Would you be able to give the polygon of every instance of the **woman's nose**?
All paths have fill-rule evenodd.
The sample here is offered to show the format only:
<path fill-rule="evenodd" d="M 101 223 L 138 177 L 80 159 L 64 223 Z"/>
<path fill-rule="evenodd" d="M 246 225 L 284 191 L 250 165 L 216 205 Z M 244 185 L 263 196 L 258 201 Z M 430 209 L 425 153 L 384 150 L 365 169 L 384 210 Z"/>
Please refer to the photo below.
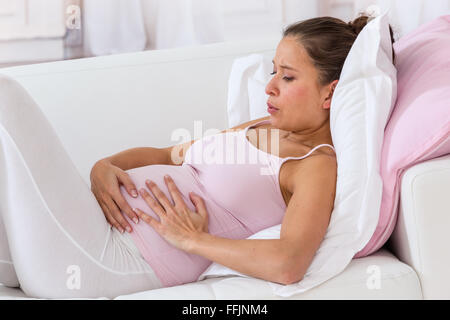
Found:
<path fill-rule="evenodd" d="M 275 83 L 274 78 L 272 78 L 270 82 L 267 85 L 265 89 L 266 94 L 272 96 L 277 95 L 279 91 Z"/>

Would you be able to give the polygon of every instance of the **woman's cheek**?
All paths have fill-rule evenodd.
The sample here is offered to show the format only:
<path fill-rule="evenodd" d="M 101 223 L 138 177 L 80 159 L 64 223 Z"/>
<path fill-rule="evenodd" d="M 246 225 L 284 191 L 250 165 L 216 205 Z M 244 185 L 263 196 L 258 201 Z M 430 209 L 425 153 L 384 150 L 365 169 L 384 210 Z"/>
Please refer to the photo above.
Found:
<path fill-rule="evenodd" d="M 292 90 L 296 93 L 293 93 L 298 97 L 305 97 L 307 95 L 308 91 L 307 87 L 301 86 L 297 86 L 299 87 L 296 87 Z"/>
<path fill-rule="evenodd" d="M 302 102 L 302 101 L 306 101 L 307 97 L 307 90 L 304 88 L 290 88 L 286 93 L 286 97 L 288 101 L 292 104 L 298 104 Z"/>

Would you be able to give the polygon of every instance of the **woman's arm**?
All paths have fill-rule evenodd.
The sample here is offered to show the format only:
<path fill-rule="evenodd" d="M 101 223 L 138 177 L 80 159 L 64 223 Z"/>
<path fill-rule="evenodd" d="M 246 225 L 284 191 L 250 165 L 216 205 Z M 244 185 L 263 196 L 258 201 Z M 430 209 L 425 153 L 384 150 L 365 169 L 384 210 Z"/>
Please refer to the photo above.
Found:
<path fill-rule="evenodd" d="M 198 235 L 196 239 L 192 241 L 191 248 L 187 250 L 190 253 L 198 255 L 249 276 L 281 284 L 289 284 L 290 280 L 290 270 L 286 268 L 290 265 L 286 261 L 286 250 L 289 244 L 280 239 L 266 240 L 253 239 L 235 240 L 217 237 L 207 233 L 203 233 Z"/>
<path fill-rule="evenodd" d="M 278 283 L 289 284 L 298 282 L 302 279 L 308 268 L 326 233 L 329 223 L 334 204 L 335 194 L 337 165 L 335 159 L 327 156 L 316 156 L 303 160 L 301 167 L 293 176 L 290 185 L 291 198 L 282 223 L 280 239 L 268 240 L 235 240 L 222 238 L 209 234 L 207 226 L 208 216 L 205 205 L 201 197 L 191 194 L 191 199 L 199 212 L 193 213 L 186 206 L 179 191 L 174 183 L 170 178 L 165 181 L 175 204 L 175 208 L 155 183 L 149 183 L 148 187 L 158 201 L 154 200 L 144 189 L 140 192 L 147 203 L 160 218 L 160 222 L 137 209 L 137 213 L 143 220 L 149 224 L 162 236 L 173 245 L 187 252 L 199 255 L 209 260 L 216 262 L 246 275 Z"/>
<path fill-rule="evenodd" d="M 233 240 L 216 237 L 206 233 L 198 234 L 191 242 L 189 252 L 200 255 L 210 260 L 218 263 L 244 274 L 274 282 L 285 284 L 290 284 L 298 282 L 302 279 L 308 268 L 326 233 L 334 205 L 337 174 L 337 167 L 335 159 L 327 156 L 314 156 L 301 163 L 302 169 L 297 171 L 292 180 L 292 195 L 282 223 L 280 239 L 274 240 Z"/>
<path fill-rule="evenodd" d="M 142 147 L 138 148 L 134 148 L 123 151 L 108 157 L 101 160 L 107 161 L 113 165 L 116 166 L 125 171 L 131 169 L 150 165 L 159 164 L 164 164 L 171 165 L 169 154 L 167 149 L 163 149 L 148 147 Z"/>

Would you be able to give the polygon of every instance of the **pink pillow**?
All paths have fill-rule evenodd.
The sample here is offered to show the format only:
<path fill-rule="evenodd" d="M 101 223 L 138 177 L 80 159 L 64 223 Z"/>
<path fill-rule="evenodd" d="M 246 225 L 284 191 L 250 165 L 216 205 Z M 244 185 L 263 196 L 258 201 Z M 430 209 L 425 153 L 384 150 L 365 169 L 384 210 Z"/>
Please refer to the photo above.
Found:
<path fill-rule="evenodd" d="M 425 161 L 443 156 L 450 153 L 450 14 L 438 18 L 399 40 L 394 46 L 397 57 L 396 65 L 398 72 L 398 95 L 396 105 L 386 128 L 381 161 L 381 174 L 383 181 L 383 190 L 379 221 L 375 232 L 368 244 L 355 257 L 363 257 L 371 254 L 381 248 L 391 236 L 397 220 L 398 205 L 402 174 L 411 167 Z"/>

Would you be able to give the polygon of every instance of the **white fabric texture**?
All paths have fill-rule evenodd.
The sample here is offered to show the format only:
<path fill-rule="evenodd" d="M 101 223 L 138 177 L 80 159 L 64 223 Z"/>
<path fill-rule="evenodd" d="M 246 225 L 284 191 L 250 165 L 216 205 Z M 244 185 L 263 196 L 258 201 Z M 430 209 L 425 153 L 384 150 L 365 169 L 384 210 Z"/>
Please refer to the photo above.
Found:
<path fill-rule="evenodd" d="M 379 170 L 385 128 L 396 101 L 397 91 L 397 72 L 392 62 L 392 45 L 389 30 L 389 24 L 387 12 L 368 23 L 359 35 L 346 59 L 340 79 L 333 96 L 330 114 L 331 132 L 337 156 L 338 168 L 337 188 L 334 208 L 326 235 L 302 281 L 295 284 L 284 286 L 272 283 L 275 294 L 286 297 L 308 290 L 330 279 L 343 271 L 353 258 L 369 241 L 377 225 L 382 194 L 382 181 Z M 243 275 L 214 262 L 198 279 L 227 275 Z M 272 239 L 279 238 L 281 225 L 277 225 L 259 232 L 248 239 Z M 256 59 L 249 59 L 252 64 L 259 61 Z M 245 90 L 239 94 L 246 96 Z"/>
<path fill-rule="evenodd" d="M 248 277 L 240 277 L 232 276 L 206 279 L 200 282 L 195 282 L 174 287 L 164 288 L 118 297 L 115 300 L 141 300 L 184 299 L 188 298 L 194 300 L 200 299 L 231 300 L 342 300 L 352 299 L 361 300 L 381 300 L 402 299 L 409 300 L 422 299 L 420 282 L 413 268 L 401 262 L 386 249 L 382 249 L 370 256 L 362 259 L 354 259 L 340 275 L 313 289 L 285 298 L 275 295 L 269 281 Z M 375 266 L 380 269 L 380 282 L 368 282 L 369 275 L 368 270 L 373 271 Z"/>
<path fill-rule="evenodd" d="M 227 104 L 228 122 L 229 127 L 231 128 L 251 120 L 258 119 L 267 116 L 267 110 L 266 108 L 268 96 L 265 92 L 265 88 L 269 80 L 272 69 L 271 57 L 260 54 L 255 54 L 236 59 L 233 64 L 229 78 L 228 89 L 228 100 Z"/>
<path fill-rule="evenodd" d="M 3 221 L 1 217 L 1 212 L 0 214 L 0 282 L 9 287 L 19 287 L 19 282 L 13 266 L 12 259 L 10 255 L 8 242 L 5 228 L 3 224 Z"/>
<path fill-rule="evenodd" d="M 148 49 L 165 49 L 211 43 L 224 41 L 224 27 L 223 16 L 221 6 L 221 1 L 199 0 L 142 0 L 142 4 L 145 28 L 147 32 Z"/>
<path fill-rule="evenodd" d="M 91 298 L 102 297 L 113 298 L 119 295 L 163 287 L 156 275 L 127 237 L 109 226 L 95 197 L 81 177 L 47 119 L 29 94 L 14 80 L 5 76 L 0 76 L 0 216 L 1 222 L 0 227 L 0 258 L 0 270 L 9 269 L 6 273 L 0 273 L 0 283 L 15 287 L 19 281 L 21 288 L 27 296 L 41 298 Z"/>
<path fill-rule="evenodd" d="M 147 40 L 145 30 L 141 5 L 141 0 L 88 0 L 84 2 L 84 18 L 83 23 L 85 50 L 88 55 L 103 55 L 116 54 L 128 52 L 141 51 L 145 49 Z"/>
<path fill-rule="evenodd" d="M 221 2 L 214 2 L 206 0 L 85 0 L 83 5 L 84 23 L 83 29 L 85 41 L 85 51 L 87 55 L 105 55 L 140 51 L 148 49 L 166 49 L 224 41 L 224 26 Z"/>

